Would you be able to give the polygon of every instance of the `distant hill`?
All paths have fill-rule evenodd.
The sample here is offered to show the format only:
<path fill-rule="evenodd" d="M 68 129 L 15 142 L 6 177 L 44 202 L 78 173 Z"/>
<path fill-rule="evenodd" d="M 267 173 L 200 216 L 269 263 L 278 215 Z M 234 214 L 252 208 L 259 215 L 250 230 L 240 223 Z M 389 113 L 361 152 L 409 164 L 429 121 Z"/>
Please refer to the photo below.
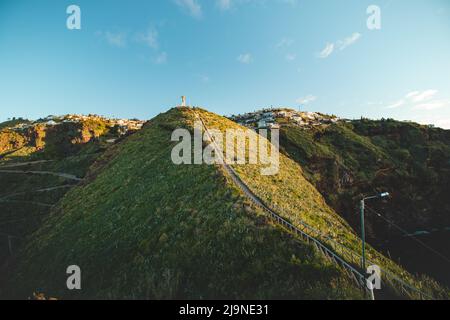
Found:
<path fill-rule="evenodd" d="M 4 261 L 10 250 L 16 251 L 24 241 L 23 239 L 40 227 L 42 222 L 52 208 L 78 181 L 65 176 L 83 178 L 91 164 L 115 141 L 119 141 L 136 130 L 137 121 L 119 120 L 109 119 L 93 115 L 89 116 L 66 115 L 60 117 L 52 116 L 35 121 L 16 119 L 1 124 L 0 135 L 0 261 Z M 11 242 L 12 248 L 8 248 L 7 235 L 15 236 Z M 30 172 L 39 172 L 42 174 L 34 174 Z M 61 175 L 49 174 L 42 173 L 55 173 Z"/>

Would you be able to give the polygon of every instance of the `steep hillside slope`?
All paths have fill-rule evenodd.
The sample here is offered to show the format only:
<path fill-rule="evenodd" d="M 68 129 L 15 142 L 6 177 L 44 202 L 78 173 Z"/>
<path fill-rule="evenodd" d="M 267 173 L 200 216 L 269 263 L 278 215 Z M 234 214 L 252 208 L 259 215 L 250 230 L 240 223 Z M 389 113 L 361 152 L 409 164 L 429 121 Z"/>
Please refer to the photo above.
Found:
<path fill-rule="evenodd" d="M 361 292 L 356 289 L 344 272 L 331 265 L 309 245 L 299 242 L 275 226 L 268 223 L 261 211 L 251 204 L 217 166 L 199 165 L 173 165 L 170 156 L 174 143 L 169 140 L 173 130 L 179 127 L 191 129 L 194 119 L 192 111 L 187 109 L 173 109 L 149 122 L 144 129 L 111 148 L 93 165 L 84 182 L 67 193 L 45 222 L 43 227 L 33 235 L 25 249 L 17 256 L 16 263 L 10 266 L 7 284 L 1 286 L 3 296 L 26 298 L 36 292 L 59 298 L 256 298 L 335 299 L 362 298 Z M 82 269 L 82 291 L 68 291 L 66 287 L 66 268 L 74 263 Z M 302 201 L 308 207 L 329 211 L 322 200 L 310 202 L 310 197 Z"/>
<path fill-rule="evenodd" d="M 330 125 L 324 125 L 306 129 L 293 125 L 281 127 L 281 144 L 286 154 L 302 165 L 305 170 L 305 175 L 326 198 L 327 202 L 349 222 L 359 232 L 358 202 L 363 196 L 385 191 L 391 192 L 389 201 L 373 201 L 367 204 L 367 228 L 369 241 L 376 246 L 390 252 L 394 258 L 398 258 L 414 271 L 428 273 L 450 284 L 448 273 L 450 261 L 431 251 L 412 238 L 408 240 L 405 234 L 415 234 L 430 246 L 450 257 L 449 227 L 450 223 L 450 200 L 447 189 L 450 182 L 450 131 L 410 123 L 387 120 L 380 121 L 360 120 L 348 123 L 342 122 Z M 423 259 L 415 259 L 418 252 Z"/>
<path fill-rule="evenodd" d="M 56 204 L 70 188 L 77 184 L 85 175 L 88 169 L 98 156 L 104 152 L 113 141 L 120 138 L 123 133 L 128 132 L 126 125 L 137 121 L 129 122 L 125 120 L 112 120 L 96 116 L 82 116 L 69 115 L 60 117 L 52 116 L 35 121 L 16 119 L 0 124 L 0 266 L 9 255 L 16 252 L 24 242 L 25 237 L 38 229 L 42 221 L 51 210 L 52 206 Z M 115 126 L 120 121 L 121 127 Z"/>
<path fill-rule="evenodd" d="M 336 243 L 341 244 L 357 253 L 361 250 L 361 242 L 351 226 L 337 213 L 327 205 L 324 198 L 306 178 L 308 175 L 297 162 L 282 154 L 280 158 L 280 173 L 272 176 L 264 176 L 260 174 L 261 165 L 234 165 L 235 170 L 239 173 L 240 177 L 252 190 L 256 194 L 272 208 L 300 228 L 305 222 L 310 228 L 311 233 L 326 243 L 334 245 Z M 442 291 L 440 287 L 433 281 L 425 278 L 421 279 L 410 274 L 401 267 L 372 248 L 369 248 L 367 254 L 369 260 L 383 267 L 384 270 L 394 274 L 417 287 L 429 292 L 435 292 L 438 297 L 441 292 L 445 298 L 447 295 L 446 290 Z M 198 112 L 210 128 L 215 128 L 223 130 L 230 128 L 242 129 L 243 127 L 230 120 L 215 115 L 199 108 Z"/>

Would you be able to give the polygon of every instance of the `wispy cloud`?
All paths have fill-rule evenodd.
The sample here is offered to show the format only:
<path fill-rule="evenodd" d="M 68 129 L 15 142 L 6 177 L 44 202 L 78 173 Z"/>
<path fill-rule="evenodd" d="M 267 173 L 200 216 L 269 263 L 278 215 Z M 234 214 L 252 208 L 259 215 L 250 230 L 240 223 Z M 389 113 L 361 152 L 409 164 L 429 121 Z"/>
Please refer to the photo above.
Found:
<path fill-rule="evenodd" d="M 296 60 L 297 56 L 297 55 L 293 53 L 289 53 L 285 55 L 285 59 L 288 61 L 292 61 Z"/>
<path fill-rule="evenodd" d="M 327 43 L 325 47 L 317 56 L 323 59 L 329 57 L 335 50 L 336 49 L 342 51 L 346 49 L 348 47 L 354 44 L 360 39 L 362 35 L 360 33 L 356 32 L 350 36 L 342 40 L 339 40 L 334 43 Z"/>
<path fill-rule="evenodd" d="M 217 0 L 216 3 L 220 10 L 225 11 L 230 9 L 232 5 L 232 1 L 230 0 Z"/>
<path fill-rule="evenodd" d="M 413 91 L 408 93 L 400 100 L 390 105 L 386 106 L 387 109 L 395 109 L 404 106 L 409 106 L 413 110 L 424 110 L 429 111 L 438 109 L 446 107 L 450 107 L 450 100 L 440 99 L 435 98 L 439 91 L 434 89 L 428 89 L 430 90 L 418 91 Z"/>
<path fill-rule="evenodd" d="M 318 56 L 323 59 L 323 58 L 327 58 L 329 56 L 333 53 L 335 46 L 333 43 L 327 43 L 324 49 L 320 52 Z"/>
<path fill-rule="evenodd" d="M 434 100 L 427 102 L 418 104 L 414 106 L 413 107 L 414 110 L 422 110 L 429 111 L 439 109 L 450 106 L 450 100 Z"/>
<path fill-rule="evenodd" d="M 127 33 L 125 32 L 114 32 L 108 31 L 104 32 L 102 31 L 98 31 L 94 34 L 97 36 L 102 38 L 107 41 L 106 42 L 112 46 L 117 47 L 125 47 L 127 44 Z"/>
<path fill-rule="evenodd" d="M 297 103 L 301 105 L 306 105 L 311 103 L 317 100 L 317 97 L 312 95 L 308 95 L 304 97 L 302 97 L 296 100 Z"/>
<path fill-rule="evenodd" d="M 175 4 L 185 11 L 193 17 L 196 18 L 201 18 L 203 14 L 202 12 L 202 8 L 200 4 L 197 0 L 174 0 Z"/>
<path fill-rule="evenodd" d="M 387 109 L 393 109 L 398 108 L 404 105 L 405 103 L 405 101 L 404 100 L 400 100 L 398 101 L 393 103 L 393 104 L 386 106 Z"/>
<path fill-rule="evenodd" d="M 144 44 L 149 47 L 153 49 L 157 49 L 159 48 L 158 37 L 158 32 L 155 28 L 150 28 L 144 33 L 138 33 L 136 36 L 136 40 L 140 43 Z"/>
<path fill-rule="evenodd" d="M 166 52 L 162 52 L 158 54 L 154 60 L 155 63 L 158 64 L 165 64 L 167 62 L 168 58 L 168 56 Z"/>
<path fill-rule="evenodd" d="M 432 89 L 421 92 L 419 91 L 414 91 L 407 94 L 406 97 L 407 98 L 411 100 L 413 102 L 421 102 L 429 100 L 433 98 L 438 92 L 437 90 Z"/>
<path fill-rule="evenodd" d="M 294 40 L 290 38 L 284 37 L 274 46 L 278 49 L 285 48 L 292 46 L 294 44 Z"/>
<path fill-rule="evenodd" d="M 336 43 L 336 47 L 340 50 L 342 51 L 343 50 L 357 42 L 361 37 L 361 34 L 356 32 L 350 36 L 344 39 L 345 40 L 340 40 Z"/>
<path fill-rule="evenodd" d="M 237 59 L 237 61 L 243 64 L 248 64 L 252 62 L 253 60 L 252 55 L 249 53 L 243 53 L 245 54 L 240 54 Z"/>

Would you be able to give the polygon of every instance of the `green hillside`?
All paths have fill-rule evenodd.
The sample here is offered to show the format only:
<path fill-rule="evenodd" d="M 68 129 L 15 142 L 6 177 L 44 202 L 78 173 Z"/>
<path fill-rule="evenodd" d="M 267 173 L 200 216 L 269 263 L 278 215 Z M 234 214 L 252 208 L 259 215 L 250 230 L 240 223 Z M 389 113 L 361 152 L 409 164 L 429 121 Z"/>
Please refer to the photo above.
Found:
<path fill-rule="evenodd" d="M 221 166 L 195 165 L 174 165 L 171 160 L 171 150 L 176 143 L 169 140 L 174 129 L 186 128 L 192 132 L 197 113 L 210 129 L 244 129 L 234 122 L 201 109 L 178 108 L 161 115 L 148 122 L 142 130 L 111 146 L 91 166 L 83 182 L 69 191 L 50 212 L 40 229 L 27 239 L 27 244 L 9 267 L 1 295 L 8 297 L 27 298 L 38 292 L 47 296 L 61 298 L 159 299 L 180 298 L 207 299 L 211 298 L 290 299 L 360 299 L 365 297 L 344 271 L 329 262 L 315 249 L 268 220 L 265 212 L 255 206 L 234 183 Z M 262 165 L 233 165 L 240 178 L 260 199 L 284 218 L 300 229 L 307 223 L 310 234 L 333 249 L 338 244 L 355 253 L 359 252 L 361 244 L 351 225 L 327 204 L 326 200 L 313 185 L 309 171 L 287 156 L 288 152 L 280 157 L 280 173 L 272 176 L 261 176 Z M 448 298 L 448 292 L 431 279 L 413 275 L 369 246 L 367 254 L 371 261 L 430 295 L 441 298 Z M 66 267 L 75 264 L 82 268 L 83 290 L 75 292 L 66 290 Z M 347 262 L 357 267 L 359 261 L 357 256 Z M 236 144 L 227 141 L 226 149 Z M 407 298 L 401 292 L 397 292 L 398 297 Z M 358 138 L 358 142 L 365 143 L 364 138 Z"/>
<path fill-rule="evenodd" d="M 252 190 L 258 196 L 281 215 L 298 227 L 305 223 L 315 229 L 314 236 L 326 243 L 330 243 L 330 239 L 345 246 L 355 252 L 361 252 L 361 242 L 359 237 L 343 217 L 326 204 L 326 200 L 308 180 L 309 175 L 298 163 L 282 153 L 280 160 L 280 173 L 272 176 L 264 176 L 260 174 L 261 165 L 234 165 L 235 170 L 239 173 L 240 177 Z M 403 268 L 369 246 L 367 254 L 368 259 L 379 265 L 385 270 L 395 274 L 403 280 L 436 296 L 448 297 L 447 289 L 442 289 L 436 282 L 426 277 L 412 275 Z M 201 109 L 196 109 L 210 128 L 225 130 L 227 128 L 244 129 L 234 122 Z"/>
<path fill-rule="evenodd" d="M 392 195 L 388 201 L 373 201 L 368 203 L 366 225 L 369 242 L 391 254 L 395 258 L 407 263 L 411 269 L 427 273 L 450 284 L 447 270 L 450 266 L 449 261 L 434 253 L 413 239 L 404 240 L 405 234 L 436 232 L 436 236 L 432 235 L 423 240 L 444 255 L 450 256 L 448 230 L 450 223 L 450 200 L 447 189 L 450 184 L 450 131 L 412 123 L 389 120 L 374 121 L 364 119 L 319 126 L 305 129 L 294 125 L 282 126 L 280 142 L 284 152 L 302 166 L 305 175 L 324 196 L 329 204 L 347 220 L 353 228 L 359 232 L 358 202 L 364 196 L 386 191 Z M 414 257 L 418 251 L 423 258 L 424 263 Z M 398 241 L 402 241 L 402 248 L 397 245 Z M 439 240 L 427 239 L 434 237 Z"/>
<path fill-rule="evenodd" d="M 105 140 L 109 138 L 118 138 L 117 134 L 104 118 L 90 116 L 82 118 L 78 123 L 72 122 L 62 122 L 71 116 L 54 117 L 59 123 L 50 125 L 43 119 L 33 122 L 20 119 L 5 122 L 0 125 L 0 267 L 11 253 L 15 253 L 25 242 L 25 238 L 40 227 L 42 222 L 54 206 L 69 189 L 80 182 L 69 177 L 83 178 L 95 159 L 107 149 L 109 145 Z M 8 244 L 8 237 L 11 237 L 11 248 Z"/>
<path fill-rule="evenodd" d="M 36 292 L 41 292 L 48 296 L 60 298 L 152 298 L 156 299 L 177 298 L 225 298 L 348 299 L 363 298 L 360 290 L 356 288 L 343 271 L 330 264 L 309 245 L 300 242 L 266 220 L 262 212 L 251 204 L 223 173 L 219 167 L 203 165 L 174 165 L 169 157 L 174 143 L 170 141 L 172 130 L 179 127 L 192 128 L 193 114 L 189 109 L 174 109 L 150 121 L 144 129 L 111 148 L 92 166 L 84 183 L 68 192 L 39 231 L 30 238 L 27 246 L 18 256 L 2 292 L 3 296 L 26 298 Z M 70 293 L 65 287 L 67 265 L 78 264 L 82 270 L 82 291 Z M 323 202 L 318 201 L 308 206 L 329 210 Z M 215 116 L 219 122 L 225 119 Z"/>

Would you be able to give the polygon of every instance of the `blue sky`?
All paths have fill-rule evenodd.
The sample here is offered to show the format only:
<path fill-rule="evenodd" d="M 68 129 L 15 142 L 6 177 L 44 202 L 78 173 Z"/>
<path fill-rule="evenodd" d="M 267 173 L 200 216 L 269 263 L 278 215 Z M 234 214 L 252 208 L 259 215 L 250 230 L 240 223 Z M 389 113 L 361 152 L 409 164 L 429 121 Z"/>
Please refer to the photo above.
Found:
<path fill-rule="evenodd" d="M 245 112 L 268 106 L 287 106 L 352 118 L 363 116 L 373 118 L 389 117 L 435 124 L 450 129 L 450 1 L 446 0 L 194 0 L 38 0 L 0 0 L 0 121 L 19 116 L 35 119 L 51 114 L 92 113 L 118 117 L 148 119 L 177 104 L 181 95 L 187 95 L 188 102 L 225 115 Z M 68 30 L 66 26 L 66 8 L 73 3 L 81 8 L 81 30 Z M 366 23 L 368 17 L 366 10 L 370 4 L 381 8 L 381 30 L 368 30 Z"/>

